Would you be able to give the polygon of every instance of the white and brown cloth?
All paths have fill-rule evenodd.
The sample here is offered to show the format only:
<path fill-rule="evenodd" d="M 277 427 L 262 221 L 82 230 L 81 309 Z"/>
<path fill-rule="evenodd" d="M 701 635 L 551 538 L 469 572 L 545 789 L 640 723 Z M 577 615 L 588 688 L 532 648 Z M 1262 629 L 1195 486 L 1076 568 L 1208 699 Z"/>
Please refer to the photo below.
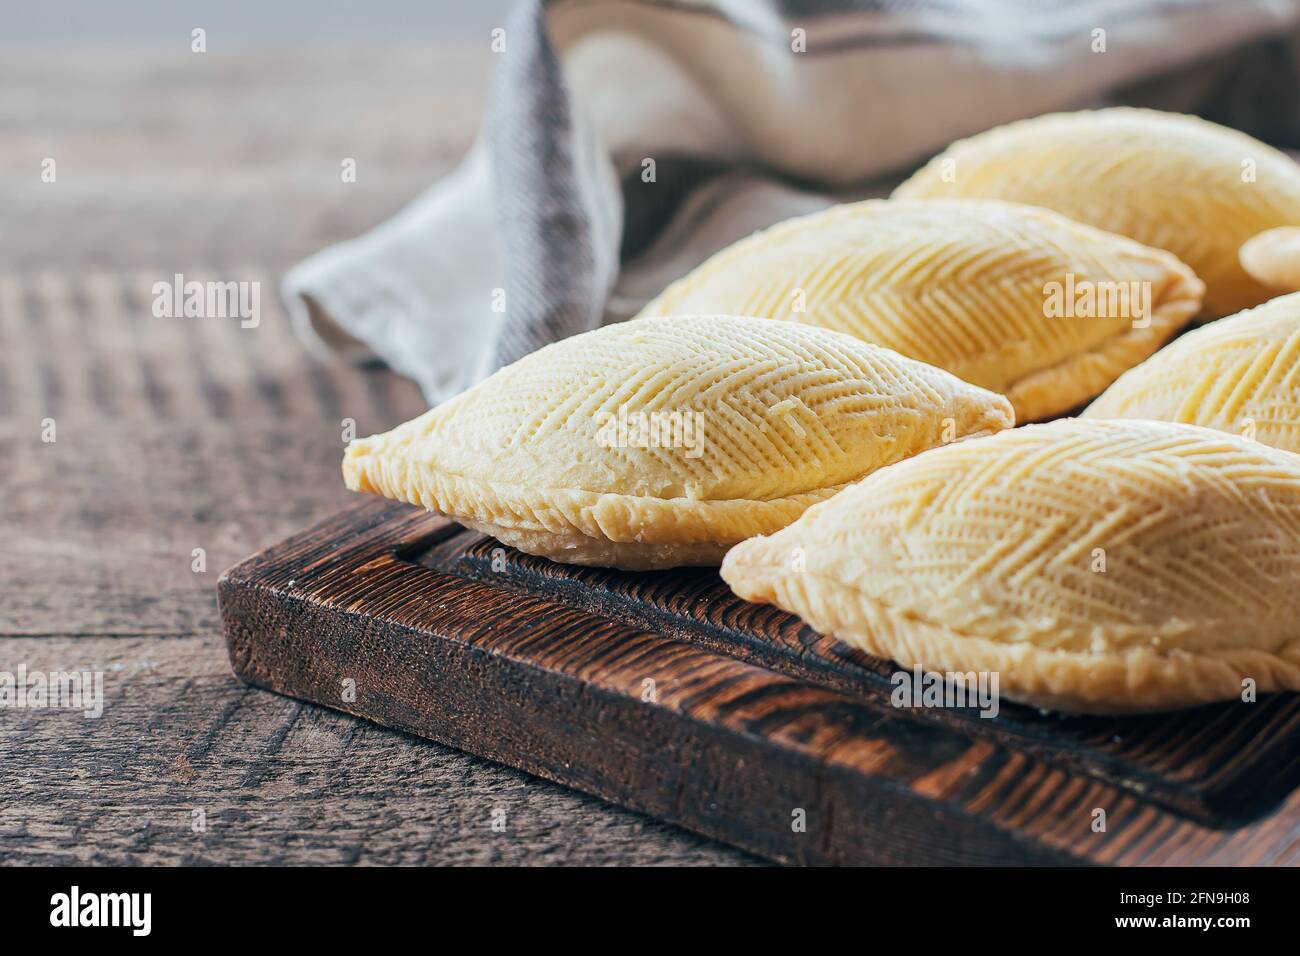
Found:
<path fill-rule="evenodd" d="M 884 194 L 901 175 L 955 139 L 1023 116 L 1121 102 L 1194 112 L 1284 146 L 1300 146 L 1300 97 L 1296 97 L 1300 0 L 555 0 L 523 0 L 501 27 L 482 39 L 498 58 L 483 133 L 459 169 L 370 233 L 327 249 L 290 270 L 281 287 L 296 327 L 309 344 L 357 360 L 379 358 L 418 382 L 430 403 L 440 401 L 540 346 L 627 316 L 714 251 L 762 227 L 842 200 Z"/>

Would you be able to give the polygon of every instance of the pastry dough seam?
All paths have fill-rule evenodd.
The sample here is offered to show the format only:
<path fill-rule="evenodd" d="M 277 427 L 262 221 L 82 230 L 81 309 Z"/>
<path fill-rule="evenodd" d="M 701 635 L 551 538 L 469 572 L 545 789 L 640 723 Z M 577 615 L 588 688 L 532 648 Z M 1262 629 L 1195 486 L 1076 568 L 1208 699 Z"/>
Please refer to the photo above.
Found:
<path fill-rule="evenodd" d="M 1112 383 L 1118 375 L 1156 353 L 1200 308 L 1200 298 L 1195 293 L 1200 282 L 1180 279 L 1158 305 L 1153 307 L 1149 325 L 1141 328 L 1131 327 L 1107 338 L 1088 349 L 1073 354 L 1052 365 L 1037 369 L 1006 385 L 1002 391 L 1012 403 L 1017 413 L 1017 425 L 1026 424 L 1050 415 L 1065 403 L 1063 396 L 1074 396 L 1066 409 L 1079 405 L 1095 397 Z"/>
<path fill-rule="evenodd" d="M 808 569 L 796 573 L 780 564 L 758 564 L 748 563 L 745 570 L 763 569 L 777 577 L 786 574 L 795 574 L 804 578 L 814 578 L 874 606 L 893 621 L 915 623 L 942 636 L 964 641 L 977 641 L 995 648 L 1020 649 L 1036 653 L 1066 655 L 1081 659 L 1096 659 L 1098 655 L 1093 652 L 1062 648 L 1040 647 L 1025 641 L 1002 641 L 974 631 L 960 629 L 946 623 L 939 623 L 921 614 L 901 611 L 896 606 L 829 575 Z M 1211 659 L 1246 651 L 1281 658 L 1300 655 L 1300 637 L 1271 650 L 1256 647 L 1228 646 L 1199 649 L 1172 648 L 1160 649 L 1145 647 L 1109 649 L 1107 653 L 1122 655 L 1139 652 L 1153 657 L 1167 659 L 1202 656 Z"/>
<path fill-rule="evenodd" d="M 853 596 L 861 593 L 821 574 L 816 577 L 831 583 L 830 593 L 816 600 L 792 602 L 806 605 L 805 621 L 818 631 L 906 668 L 920 666 L 934 672 L 995 672 L 1000 674 L 1004 696 L 1030 705 L 1069 712 L 1108 714 L 1152 711 L 1205 704 L 1234 697 L 1240 692 L 1242 677 L 1252 676 L 1260 693 L 1300 689 L 1300 641 L 1291 641 L 1275 651 L 1236 647 L 1199 651 L 1138 647 L 1101 655 L 1082 651 L 1041 648 L 1029 643 L 1003 643 L 930 623 L 920 618 L 903 618 L 882 602 L 867 601 L 864 607 L 854 607 Z M 770 584 L 779 607 L 789 607 L 787 588 L 804 590 L 802 582 L 786 582 L 779 578 Z M 743 588 L 736 593 L 752 598 L 754 593 Z M 871 621 L 873 610 L 880 619 Z"/>
<path fill-rule="evenodd" d="M 367 456 L 345 457 L 345 478 L 350 489 L 361 491 L 376 489 L 380 494 L 456 517 L 450 501 L 472 497 L 487 507 L 475 515 L 480 522 L 517 530 L 557 532 L 561 526 L 590 538 L 655 543 L 727 540 L 773 532 L 795 518 L 797 513 L 773 522 L 772 515 L 794 508 L 801 511 L 834 495 L 853 482 L 821 487 L 806 492 L 769 499 L 715 499 L 665 498 L 551 488 L 530 488 L 462 477 L 416 463 L 412 467 L 431 469 L 423 481 L 395 480 L 382 466 L 374 470 L 361 464 Z M 664 517 L 652 521 L 652 513 L 658 509 L 686 522 L 688 527 Z M 404 491 L 417 487 L 426 490 L 428 501 Z M 549 498 L 546 508 L 539 508 L 536 501 Z M 562 520 L 546 522 L 543 513 Z"/>

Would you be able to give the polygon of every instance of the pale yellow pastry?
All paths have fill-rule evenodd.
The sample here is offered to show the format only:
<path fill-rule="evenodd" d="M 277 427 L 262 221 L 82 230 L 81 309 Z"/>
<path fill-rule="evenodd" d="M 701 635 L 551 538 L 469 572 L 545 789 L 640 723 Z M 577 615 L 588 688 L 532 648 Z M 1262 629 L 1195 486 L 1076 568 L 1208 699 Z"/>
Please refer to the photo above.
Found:
<path fill-rule="evenodd" d="M 908 668 L 943 673 L 996 672 L 1002 696 L 1063 711 L 1107 713 L 1169 709 L 1242 697 L 1244 692 L 1300 690 L 1300 456 L 1206 428 L 1162 422 L 1067 419 L 935 449 L 875 473 L 773 535 L 744 542 L 727 554 L 720 573 L 740 597 L 792 610 L 816 630 Z"/>
<path fill-rule="evenodd" d="M 1292 294 L 1188 333 L 1121 377 L 1083 413 L 1087 418 L 1126 419 L 1138 418 L 1182 422 L 1236 433 L 1291 452 L 1300 453 L 1300 294 Z"/>
<path fill-rule="evenodd" d="M 1273 290 L 1289 292 L 1300 291 L 1300 227 L 1280 227 L 1260 233 L 1244 243 L 1239 251 L 1239 259 L 1246 272 L 1261 283 Z"/>
<path fill-rule="evenodd" d="M 1170 254 L 1071 221 L 1049 211 L 1016 204 L 977 200 L 905 201 L 874 200 L 840 207 L 782 223 L 719 252 L 651 302 L 641 315 L 686 314 L 720 311 L 792 320 L 845 332 L 950 371 L 969 382 L 1008 395 L 1021 422 L 1068 412 L 1097 394 L 1122 372 L 1154 352 L 1199 310 L 1203 286 L 1191 271 Z"/>
<path fill-rule="evenodd" d="M 342 467 L 347 487 L 421 505 L 524 551 L 564 562 L 641 569 L 717 563 L 728 547 L 745 538 L 782 528 L 809 507 L 875 470 L 941 443 L 1011 427 L 1015 420 L 1007 400 L 941 371 L 839 333 L 796 324 L 726 315 L 632 320 L 559 341 L 499 371 L 460 396 L 385 434 L 351 442 Z"/>
<path fill-rule="evenodd" d="M 896 198 L 980 197 L 1028 203 L 1053 209 L 1072 218 L 1172 252 L 1206 282 L 1203 318 L 1212 318 L 1256 305 L 1274 294 L 1244 269 L 1238 255 L 1243 243 L 1265 230 L 1300 224 L 1300 167 L 1286 155 L 1243 133 L 1187 115 L 1131 108 L 1052 114 L 1012 123 L 955 143 L 897 188 Z"/>

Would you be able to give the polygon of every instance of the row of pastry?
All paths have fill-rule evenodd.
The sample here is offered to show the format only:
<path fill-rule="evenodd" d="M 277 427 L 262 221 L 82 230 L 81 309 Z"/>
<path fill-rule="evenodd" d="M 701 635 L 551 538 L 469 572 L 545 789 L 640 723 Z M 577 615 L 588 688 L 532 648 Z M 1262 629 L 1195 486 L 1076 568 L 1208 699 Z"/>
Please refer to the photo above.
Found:
<path fill-rule="evenodd" d="M 644 570 L 721 562 L 722 576 L 741 598 L 778 604 L 820 631 L 907 667 L 947 672 L 996 671 L 1007 696 L 1062 711 L 1119 712 L 1178 707 L 1300 687 L 1300 452 L 1300 295 L 1270 296 L 1300 286 L 1300 166 L 1254 139 L 1187 116 L 1111 109 L 1026 120 L 951 146 L 886 199 L 842 206 L 775 226 L 722 251 L 664 291 L 639 317 L 545 347 L 407 424 L 349 445 L 343 465 L 347 486 L 440 511 L 515 548 L 558 561 Z M 1193 322 L 1209 323 L 1164 344 Z"/>

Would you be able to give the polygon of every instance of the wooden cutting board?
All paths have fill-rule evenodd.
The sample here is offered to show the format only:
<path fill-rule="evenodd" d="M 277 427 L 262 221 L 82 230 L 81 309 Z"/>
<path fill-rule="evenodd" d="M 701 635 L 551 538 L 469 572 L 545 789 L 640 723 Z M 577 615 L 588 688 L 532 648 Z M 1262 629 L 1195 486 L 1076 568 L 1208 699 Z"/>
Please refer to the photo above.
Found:
<path fill-rule="evenodd" d="M 966 709 L 897 709 L 890 703 L 894 666 L 817 635 L 790 614 L 735 599 L 711 568 L 639 573 L 568 567 L 530 557 L 411 506 L 368 500 L 234 567 L 220 579 L 219 598 L 234 672 L 246 682 L 470 751 L 783 862 L 962 864 L 1296 864 L 1300 853 L 1300 695 L 1283 695 L 1165 715 L 1113 718 L 1053 716 L 1003 701 L 994 719 Z"/>

